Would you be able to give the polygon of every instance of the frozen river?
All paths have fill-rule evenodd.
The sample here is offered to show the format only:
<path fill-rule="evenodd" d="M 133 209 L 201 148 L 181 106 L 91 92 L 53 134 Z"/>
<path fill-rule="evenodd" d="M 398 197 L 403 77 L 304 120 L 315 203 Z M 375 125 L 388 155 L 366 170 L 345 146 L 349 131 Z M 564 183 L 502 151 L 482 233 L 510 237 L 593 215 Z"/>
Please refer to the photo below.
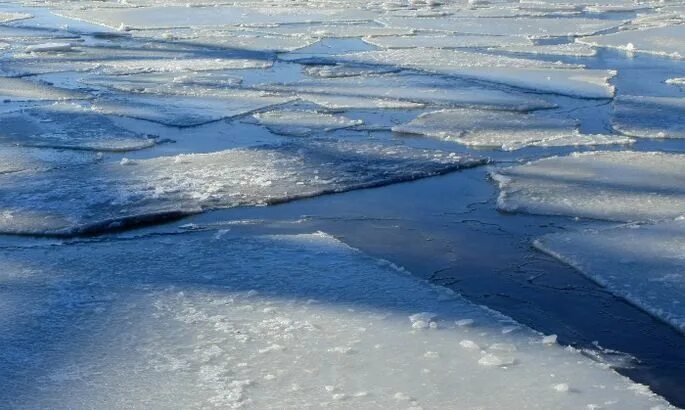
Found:
<path fill-rule="evenodd" d="M 685 3 L 610 0 L 480 1 L 207 1 L 201 0 L 55 1 L 0 2 L 0 391 L 0 408 L 588 408 L 643 409 L 685 407 L 685 109 Z"/>

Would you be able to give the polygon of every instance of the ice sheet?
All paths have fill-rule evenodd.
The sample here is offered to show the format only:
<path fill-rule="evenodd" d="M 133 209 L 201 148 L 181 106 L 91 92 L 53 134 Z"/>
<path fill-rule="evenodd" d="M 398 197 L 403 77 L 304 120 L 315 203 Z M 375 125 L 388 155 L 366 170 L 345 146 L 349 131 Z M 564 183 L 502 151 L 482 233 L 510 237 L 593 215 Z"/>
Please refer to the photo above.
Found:
<path fill-rule="evenodd" d="M 362 120 L 353 120 L 343 116 L 313 111 L 295 110 L 273 110 L 254 114 L 253 117 L 257 123 L 264 126 L 274 133 L 287 136 L 294 136 L 303 137 L 318 133 L 322 133 L 339 129 L 348 128 L 363 124 Z"/>
<path fill-rule="evenodd" d="M 45 147 L 103 151 L 125 151 L 136 150 L 150 147 L 154 145 L 155 141 L 153 137 L 137 133 L 117 126 L 109 117 L 72 103 L 56 103 L 51 105 L 38 107 L 16 112 L 0 115 L 2 126 L 0 130 L 0 142 L 7 144 L 13 144 L 30 147 Z"/>
<path fill-rule="evenodd" d="M 424 135 L 430 137 L 451 141 L 470 146 L 485 148 L 497 148 L 509 151 L 529 146 L 543 146 L 541 147 L 616 144 L 631 144 L 633 140 L 624 136 L 601 135 L 590 135 L 579 133 L 578 121 L 545 112 L 523 113 L 470 109 L 453 109 L 426 113 L 406 124 L 399 125 L 392 128 L 394 132 Z"/>
<path fill-rule="evenodd" d="M 525 37 L 507 36 L 469 35 L 451 35 L 419 34 L 421 35 L 409 36 L 377 37 L 365 37 L 363 40 L 368 43 L 386 49 L 417 48 L 471 48 L 494 47 L 505 47 L 533 45 L 532 41 Z"/>
<path fill-rule="evenodd" d="M 439 49 L 416 48 L 410 49 L 374 51 L 348 54 L 335 57 L 340 62 L 363 64 L 371 64 L 412 69 L 440 74 L 485 81 L 544 92 L 587 98 L 613 98 L 614 88 L 608 82 L 616 73 L 610 70 L 583 69 L 568 65 L 490 55 L 481 53 Z"/>
<path fill-rule="evenodd" d="M 481 164 L 484 160 L 438 151 L 414 149 L 402 146 L 371 143 L 353 143 L 309 140 L 305 145 L 296 143 L 229 150 L 207 154 L 191 154 L 137 161 L 127 160 L 117 163 L 104 163 L 85 168 L 75 167 L 36 174 L 27 173 L 0 177 L 1 204 L 0 215 L 0 232 L 11 233 L 57 234 L 68 235 L 105 230 L 211 209 L 271 204 L 329 193 L 376 186 L 425 177 Z"/>
<path fill-rule="evenodd" d="M 283 84 L 276 84 L 260 86 L 263 90 L 291 93 L 307 100 L 310 95 L 325 96 L 365 98 L 377 100 L 396 101 L 443 106 L 470 106 L 492 108 L 505 110 L 526 111 L 541 109 L 554 108 L 554 104 L 535 96 L 486 88 L 429 75 L 379 75 L 375 76 L 358 76 L 346 78 L 330 78 L 307 80 Z"/>
<path fill-rule="evenodd" d="M 524 212 L 538 214 L 563 215 L 621 221 L 652 221 L 675 218 L 685 213 L 685 192 L 682 187 L 685 176 L 685 154 L 675 154 L 656 152 L 617 151 L 578 153 L 563 157 L 552 157 L 517 166 L 495 170 L 490 174 L 499 185 L 501 191 L 498 200 L 498 209 L 509 212 Z"/>
<path fill-rule="evenodd" d="M 590 57 L 596 55 L 597 51 L 588 45 L 577 43 L 568 43 L 566 44 L 540 45 L 506 45 L 502 48 L 509 52 L 538 55 L 554 55 L 578 57 Z M 497 51 L 497 49 L 493 49 L 493 51 Z"/>
<path fill-rule="evenodd" d="M 5 102 L 10 101 L 54 101 L 63 100 L 84 99 L 91 98 L 87 94 L 75 91 L 60 88 L 38 81 L 32 81 L 27 79 L 17 78 L 0 77 L 0 100 Z"/>
<path fill-rule="evenodd" d="M 620 96 L 614 100 L 614 112 L 612 123 L 614 129 L 627 135 L 646 138 L 685 138 L 685 103 L 685 99 L 677 97 Z"/>
<path fill-rule="evenodd" d="M 542 38 L 590 35 L 619 26 L 622 22 L 618 21 L 570 17 L 566 18 L 532 17 L 504 18 L 408 18 L 385 17 L 377 20 L 389 27 L 404 28 L 467 34 L 512 36 L 516 35 L 531 38 Z"/>
<path fill-rule="evenodd" d="M 252 26 L 268 26 L 284 24 L 319 22 L 368 21 L 372 20 L 377 14 L 368 11 L 343 8 L 290 7 L 285 6 L 277 7 L 245 7 L 216 5 L 212 7 L 157 6 L 136 8 L 94 8 L 82 10 L 70 10 L 60 11 L 59 15 L 104 25 L 112 28 L 135 29 L 150 29 L 182 27 L 206 27 L 247 25 Z"/>
<path fill-rule="evenodd" d="M 542 237 L 534 243 L 537 248 L 558 258 L 576 268 L 612 292 L 647 311 L 685 333 L 685 242 L 685 218 L 653 225 L 629 226 L 596 231 L 575 232 L 554 234 Z"/>
<path fill-rule="evenodd" d="M 191 127 L 248 114 L 258 110 L 282 104 L 292 100 L 292 97 L 282 97 L 246 90 L 242 91 L 226 90 L 218 97 L 172 95 L 134 94 L 121 94 L 99 99 L 93 102 L 92 109 L 97 112 L 101 113 L 145 120 L 178 127 Z M 196 86 L 189 89 L 196 92 Z"/>
<path fill-rule="evenodd" d="M 58 167 L 71 166 L 79 164 L 85 164 L 94 162 L 100 159 L 100 155 L 94 153 L 64 150 L 32 148 L 17 147 L 11 146 L 2 146 L 0 149 L 0 174 L 27 171 L 42 171 Z"/>
<path fill-rule="evenodd" d="M 5 12 L 0 12 L 0 23 L 7 23 L 15 21 L 28 19 L 32 17 L 32 15 L 27 13 Z"/>
<path fill-rule="evenodd" d="M 663 27 L 649 28 L 642 30 L 628 30 L 599 36 L 587 37 L 579 39 L 577 41 L 594 46 L 615 48 L 630 52 L 640 52 L 667 56 L 675 58 L 685 58 L 685 44 L 682 40 L 685 36 L 685 25 L 676 25 Z"/>
<path fill-rule="evenodd" d="M 0 253 L 0 327 L 1 398 L 18 404 L 16 408 L 105 408 L 112 407 L 300 409 L 318 407 L 347 408 L 507 408 L 571 409 L 604 407 L 629 410 L 650 408 L 664 410 L 671 408 L 663 399 L 572 349 L 544 342 L 546 338 L 524 327 L 505 335 L 516 323 L 501 315 L 470 303 L 446 289 L 431 286 L 382 261 L 374 260 L 322 233 L 282 236 L 234 236 L 222 230 L 161 237 L 138 238 L 61 246 L 4 250 Z"/>

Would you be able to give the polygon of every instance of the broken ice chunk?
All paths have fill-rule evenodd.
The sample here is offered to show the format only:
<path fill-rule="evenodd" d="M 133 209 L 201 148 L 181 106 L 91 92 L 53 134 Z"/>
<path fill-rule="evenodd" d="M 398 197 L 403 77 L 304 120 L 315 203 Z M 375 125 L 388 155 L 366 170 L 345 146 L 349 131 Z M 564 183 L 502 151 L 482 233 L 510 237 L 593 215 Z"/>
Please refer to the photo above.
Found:
<path fill-rule="evenodd" d="M 544 236 L 535 241 L 535 247 L 576 268 L 585 275 L 604 286 L 612 293 L 623 298 L 668 323 L 680 331 L 685 332 L 685 303 L 680 302 L 685 299 L 685 219 L 682 218 L 652 225 L 631 225 L 610 229 L 552 234 Z M 685 207 L 681 205 L 679 212 L 685 214 Z"/>
<path fill-rule="evenodd" d="M 674 58 L 685 58 L 685 44 L 682 40 L 685 36 L 685 26 L 681 24 L 671 26 L 648 28 L 640 30 L 628 30 L 607 34 L 581 38 L 576 41 L 598 47 L 607 47 L 614 48 L 631 52 L 639 52 L 666 56 Z"/>
<path fill-rule="evenodd" d="M 0 77 L 0 100 L 5 101 L 53 101 L 62 100 L 85 99 L 91 98 L 86 94 L 71 90 L 55 87 L 44 83 L 21 78 Z"/>
<path fill-rule="evenodd" d="M 52 105 L 33 108 L 0 116 L 3 126 L 0 132 L 0 141 L 24 146 L 62 148 L 103 151 L 126 151 L 147 148 L 155 145 L 155 140 L 149 137 L 118 126 L 109 117 L 71 103 L 57 103 Z"/>
<path fill-rule="evenodd" d="M 674 154 L 658 152 L 641 152 L 619 151 L 578 153 L 562 157 L 550 157 L 523 165 L 499 169 L 491 173 L 492 178 L 499 184 L 500 190 L 497 206 L 501 211 L 556 215 L 564 215 L 620 221 L 648 221 L 673 218 L 682 215 L 685 208 L 685 196 L 681 190 L 685 179 L 685 154 Z"/>
<path fill-rule="evenodd" d="M 396 126 L 391 129 L 399 133 L 416 134 L 483 148 L 498 148 L 509 151 L 529 146 L 539 146 L 543 147 L 558 146 L 617 144 L 628 144 L 633 142 L 632 138 L 616 135 L 587 135 L 579 133 L 577 121 L 541 112 L 524 114 L 520 113 L 470 109 L 452 109 L 426 113 L 406 124 Z"/>
<path fill-rule="evenodd" d="M 310 135 L 319 132 L 326 132 L 360 125 L 364 122 L 360 120 L 352 120 L 343 116 L 329 114 L 312 111 L 282 110 L 277 110 L 253 114 L 253 118 L 260 124 L 266 127 L 271 131 L 277 134 L 289 136 L 297 136 L 301 137 Z"/>

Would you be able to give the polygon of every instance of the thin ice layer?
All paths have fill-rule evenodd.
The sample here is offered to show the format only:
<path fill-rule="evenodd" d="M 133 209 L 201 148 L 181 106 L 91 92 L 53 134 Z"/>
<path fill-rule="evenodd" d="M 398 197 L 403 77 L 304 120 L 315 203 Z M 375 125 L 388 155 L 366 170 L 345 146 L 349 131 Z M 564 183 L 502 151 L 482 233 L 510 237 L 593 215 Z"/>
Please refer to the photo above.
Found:
<path fill-rule="evenodd" d="M 519 93 L 474 86 L 473 84 L 458 83 L 453 79 L 444 79 L 433 76 L 419 75 L 379 75 L 377 76 L 359 76 L 343 78 L 330 78 L 307 80 L 283 84 L 276 84 L 261 86 L 264 90 L 291 93 L 305 99 L 309 99 L 308 95 L 365 98 L 377 100 L 400 101 L 421 104 L 426 104 L 448 106 L 469 106 L 520 111 L 528 111 L 555 107 L 554 104 L 537 97 Z"/>
<path fill-rule="evenodd" d="M 257 123 L 264 126 L 274 133 L 289 136 L 308 136 L 313 134 L 327 132 L 340 129 L 347 128 L 363 124 L 362 120 L 353 120 L 343 116 L 313 111 L 293 110 L 274 110 L 254 114 L 253 117 Z"/>
<path fill-rule="evenodd" d="M 498 200 L 498 209 L 509 212 L 524 212 L 536 214 L 563 215 L 620 221 L 651 221 L 676 218 L 685 212 L 685 192 L 682 185 L 685 180 L 685 154 L 673 154 L 658 152 L 643 152 L 620 151 L 577 153 L 563 157 L 552 157 L 517 166 L 499 169 L 491 173 L 501 190 Z"/>
<path fill-rule="evenodd" d="M 614 129 L 627 135 L 645 138 L 685 138 L 685 103 L 685 99 L 677 97 L 620 96 L 614 100 L 614 111 L 612 123 Z"/>
<path fill-rule="evenodd" d="M 91 163 L 100 159 L 100 156 L 94 153 L 66 150 L 31 148 L 8 146 L 2 146 L 0 149 L 0 174 L 27 171 L 42 171 L 58 167 L 68 166 Z"/>
<path fill-rule="evenodd" d="M 685 334 L 685 242 L 685 219 L 652 225 L 628 226 L 605 230 L 563 233 L 544 236 L 534 243 L 537 248 L 556 257 L 574 267 L 612 292 L 670 324 Z"/>
<path fill-rule="evenodd" d="M 509 151 L 529 146 L 561 146 L 613 144 L 624 144 L 633 142 L 630 138 L 621 136 L 581 134 L 578 129 L 578 121 L 545 112 L 523 113 L 470 109 L 464 108 L 438 111 L 423 114 L 410 122 L 392 128 L 393 132 L 416 134 L 459 143 L 465 145 L 483 148 L 497 148 Z"/>
<path fill-rule="evenodd" d="M 610 70 L 584 69 L 574 66 L 483 54 L 483 53 L 438 49 L 417 48 L 363 52 L 337 56 L 336 59 L 341 62 L 364 64 L 371 64 L 412 69 L 434 73 L 485 81 L 544 92 L 587 98 L 612 98 L 615 90 L 608 82 L 616 73 Z"/>
<path fill-rule="evenodd" d="M 298 409 L 320 407 L 349 408 L 515 408 L 566 409 L 593 408 L 606 403 L 617 409 L 671 408 L 661 397 L 574 350 L 545 342 L 542 336 L 490 310 L 475 305 L 445 289 L 432 286 L 381 261 L 367 257 L 323 233 L 274 236 L 236 236 L 221 230 L 161 237 L 157 236 L 59 246 L 3 250 L 0 254 L 0 365 L 1 400 L 12 400 L 27 408 L 99 408 L 114 407 Z"/>
<path fill-rule="evenodd" d="M 306 144 L 289 144 L 229 150 L 207 154 L 192 154 L 117 163 L 104 163 L 86 168 L 77 167 L 36 174 L 11 175 L 0 178 L 0 195 L 3 199 L 0 211 L 0 231 L 7 233 L 25 233 L 70 235 L 93 231 L 99 231 L 217 208 L 271 204 L 329 193 L 376 186 L 434 175 L 484 163 L 484 160 L 438 151 L 413 149 L 404 146 L 320 141 L 313 141 Z"/>
<path fill-rule="evenodd" d="M 110 96 L 98 100 L 93 103 L 92 109 L 96 112 L 145 120 L 178 127 L 191 127 L 251 113 L 257 110 L 282 104 L 292 100 L 294 98 L 265 95 L 259 92 L 230 90 L 222 93 L 220 97 L 215 97 L 172 95 L 135 94 Z"/>
<path fill-rule="evenodd" d="M 30 14 L 25 13 L 9 12 L 0 12 L 0 23 L 7 23 L 15 21 L 28 19 L 34 17 Z"/>
<path fill-rule="evenodd" d="M 0 100 L 5 101 L 54 101 L 61 100 L 84 99 L 90 98 L 87 94 L 60 88 L 47 84 L 20 78 L 16 78 L 0 77 Z"/>
<path fill-rule="evenodd" d="M 38 107 L 1 115 L 0 142 L 10 144 L 31 147 L 45 147 L 103 151 L 125 151 L 136 150 L 150 147 L 155 144 L 155 140 L 149 136 L 140 134 L 118 126 L 107 116 L 71 103 L 58 103 L 51 105 Z"/>
<path fill-rule="evenodd" d="M 582 18 L 554 18 L 538 17 L 500 18 L 496 17 L 490 18 L 419 18 L 385 17 L 377 20 L 389 27 L 404 28 L 411 28 L 419 30 L 440 31 L 454 33 L 485 35 L 498 35 L 505 36 L 516 35 L 531 38 L 544 38 L 555 37 L 586 36 L 617 27 L 622 23 L 620 21 Z"/>
<path fill-rule="evenodd" d="M 685 42 L 681 40 L 685 37 L 685 25 L 679 25 L 651 28 L 640 30 L 629 30 L 598 36 L 588 37 L 580 39 L 577 41 L 594 46 L 615 48 L 631 52 L 640 52 L 667 56 L 675 58 L 685 58 Z"/>

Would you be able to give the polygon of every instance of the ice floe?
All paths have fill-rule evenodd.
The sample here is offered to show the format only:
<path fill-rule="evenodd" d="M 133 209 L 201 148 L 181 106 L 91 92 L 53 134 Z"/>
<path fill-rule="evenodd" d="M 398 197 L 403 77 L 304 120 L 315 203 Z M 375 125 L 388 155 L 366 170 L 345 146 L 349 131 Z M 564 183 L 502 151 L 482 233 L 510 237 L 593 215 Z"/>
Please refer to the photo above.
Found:
<path fill-rule="evenodd" d="M 450 35 L 420 34 L 412 36 L 372 37 L 365 37 L 363 40 L 368 43 L 386 49 L 419 48 L 470 48 L 501 47 L 532 46 L 533 42 L 526 37 L 506 36 L 470 35 Z"/>
<path fill-rule="evenodd" d="M 197 232 L 165 237 L 147 237 L 60 246 L 7 249 L 0 251 L 0 327 L 0 382 L 4 386 L 0 396 L 36 408 L 107 407 L 111 402 L 123 407 L 145 406 L 195 408 L 301 408 L 320 407 L 365 408 L 450 408 L 457 402 L 464 408 L 530 407 L 532 396 L 538 408 L 573 409 L 606 405 L 620 409 L 671 408 L 662 398 L 571 348 L 542 345 L 540 335 L 526 328 L 511 334 L 502 334 L 499 329 L 516 324 L 510 319 L 473 304 L 443 288 L 437 288 L 355 250 L 323 233 L 274 236 L 219 236 L 214 232 Z M 418 312 L 431 312 L 436 327 L 412 328 L 411 317 Z M 458 318 L 476 319 L 476 326 L 458 327 L 451 323 Z M 459 348 L 462 340 L 469 340 L 479 348 Z"/>
<path fill-rule="evenodd" d="M 568 156 L 547 158 L 522 165 L 495 170 L 491 175 L 499 185 L 501 191 L 497 205 L 501 211 L 573 216 L 620 221 L 651 221 L 676 218 L 685 212 L 685 193 L 682 188 L 685 177 L 685 154 L 650 152 L 619 151 L 615 152 L 599 152 L 577 153 Z"/>
<path fill-rule="evenodd" d="M 676 97 L 623 96 L 619 96 L 614 101 L 614 112 L 612 120 L 613 128 L 618 131 L 627 135 L 645 138 L 685 138 L 685 123 L 683 119 L 685 115 L 685 99 Z"/>
<path fill-rule="evenodd" d="M 357 143 L 326 141 L 308 141 L 306 145 L 296 143 L 229 150 L 207 154 L 192 154 L 135 161 L 131 164 L 102 163 L 84 168 L 74 167 L 35 174 L 28 173 L 5 175 L 0 183 L 3 200 L 0 211 L 0 232 L 69 235 L 92 231 L 112 229 L 122 226 L 198 212 L 209 209 L 271 204 L 322 194 L 376 186 L 434 175 L 481 164 L 485 160 L 441 151 L 413 149 L 404 146 L 373 143 Z M 61 181 L 56 187 L 54 181 Z"/>
<path fill-rule="evenodd" d="M 596 50 L 587 45 L 578 43 L 568 43 L 564 44 L 542 45 L 507 45 L 503 47 L 504 51 L 524 54 L 541 55 L 553 55 L 579 57 L 590 57 L 596 55 Z M 494 51 L 498 51 L 498 49 L 493 49 Z"/>
<path fill-rule="evenodd" d="M 261 89 L 274 92 L 287 92 L 302 99 L 318 103 L 324 98 L 338 97 L 361 98 L 390 103 L 394 101 L 454 107 L 468 106 L 520 111 L 554 108 L 554 104 L 538 97 L 524 94 L 480 87 L 470 84 L 459 83 L 453 79 L 445 79 L 434 76 L 418 75 L 380 75 L 376 76 L 359 76 L 344 78 L 330 78 L 307 80 L 282 84 L 272 84 L 260 86 Z"/>
<path fill-rule="evenodd" d="M 5 102 L 10 101 L 54 101 L 63 100 L 84 99 L 91 98 L 87 94 L 71 90 L 59 88 L 39 81 L 32 81 L 28 79 L 3 77 L 0 77 L 0 100 Z"/>
<path fill-rule="evenodd" d="M 685 25 L 676 25 L 672 26 L 650 28 L 639 30 L 628 30 L 599 36 L 585 37 L 577 40 L 577 41 L 594 46 L 615 48 L 629 52 L 638 52 L 661 55 L 677 58 L 685 58 L 685 44 L 682 40 L 685 35 Z"/>
<path fill-rule="evenodd" d="M 685 251 L 685 219 L 681 219 L 652 225 L 631 225 L 609 229 L 562 233 L 547 235 L 535 241 L 535 247 L 556 257 L 574 267 L 615 294 L 626 299 L 685 333 Z M 680 209 L 685 215 L 685 208 Z"/>
<path fill-rule="evenodd" d="M 71 103 L 56 103 L 51 105 L 38 107 L 0 115 L 0 121 L 3 126 L 0 132 L 0 142 L 10 144 L 32 147 L 41 147 L 64 148 L 83 150 L 108 151 L 126 151 L 152 147 L 155 143 L 155 139 L 118 126 L 107 116 Z"/>
<path fill-rule="evenodd" d="M 91 163 L 100 159 L 100 155 L 93 153 L 65 150 L 33 148 L 29 148 L 9 146 L 2 146 L 0 149 L 0 174 L 27 171 L 42 171 L 58 167 L 70 166 Z"/>
<path fill-rule="evenodd" d="M 510 36 L 515 35 L 531 38 L 541 38 L 579 36 L 586 36 L 617 27 L 622 23 L 618 21 L 570 17 L 570 18 L 525 17 L 519 18 L 433 18 L 417 18 L 385 17 L 377 20 L 389 27 L 405 28 L 466 34 Z"/>
<path fill-rule="evenodd" d="M 676 78 L 671 78 L 666 80 L 665 83 L 671 85 L 681 86 L 685 86 L 685 77 L 680 77 Z"/>
<path fill-rule="evenodd" d="M 529 146 L 538 146 L 542 147 L 617 144 L 629 144 L 634 141 L 630 138 L 618 135 L 598 135 L 582 134 L 578 129 L 578 121 L 543 112 L 523 113 L 470 109 L 452 109 L 426 113 L 406 124 L 399 125 L 392 128 L 394 132 L 424 135 L 430 137 L 451 141 L 470 146 L 485 148 L 498 148 L 509 151 Z"/>
<path fill-rule="evenodd" d="M 571 65 L 491 55 L 481 53 L 440 49 L 417 48 L 415 49 L 405 49 L 362 52 L 336 56 L 335 61 L 362 64 L 371 64 L 394 67 L 398 67 L 507 85 L 514 87 L 544 92 L 587 98 L 613 98 L 614 88 L 608 82 L 616 73 L 610 70 L 586 69 Z"/>
<path fill-rule="evenodd" d="M 277 134 L 289 136 L 308 136 L 317 133 L 326 132 L 356 126 L 364 123 L 360 120 L 353 120 L 342 116 L 314 111 L 298 110 L 275 110 L 252 114 L 257 123 L 266 127 L 271 131 Z"/>

